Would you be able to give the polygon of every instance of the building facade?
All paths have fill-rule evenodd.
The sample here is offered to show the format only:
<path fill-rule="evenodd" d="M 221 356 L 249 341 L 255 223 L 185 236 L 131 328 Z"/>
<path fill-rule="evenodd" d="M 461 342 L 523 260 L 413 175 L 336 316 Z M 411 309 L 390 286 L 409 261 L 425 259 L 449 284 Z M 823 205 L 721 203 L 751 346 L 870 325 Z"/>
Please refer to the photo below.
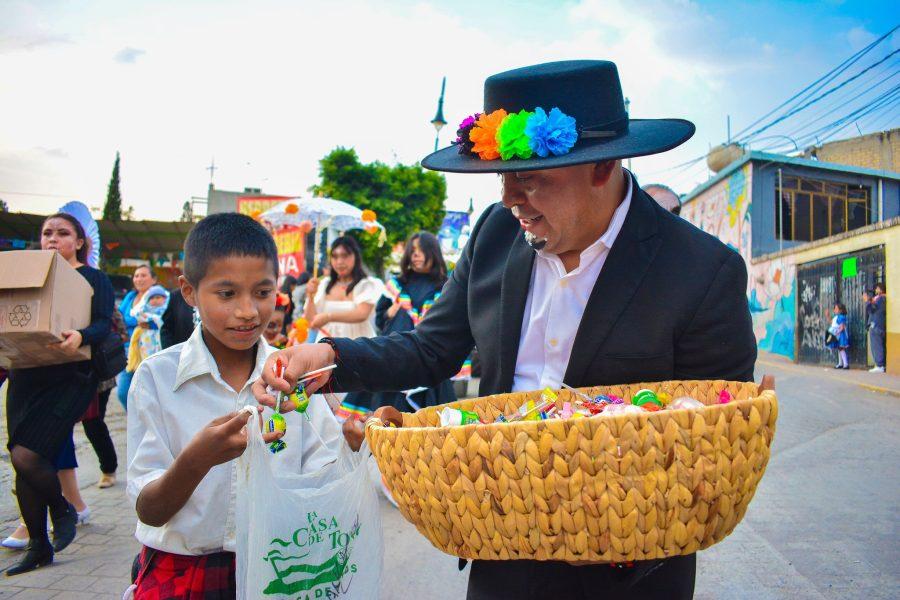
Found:
<path fill-rule="evenodd" d="M 806 158 L 815 158 L 821 161 L 826 162 L 894 172 L 900 171 L 897 160 L 900 160 L 900 127 L 891 130 L 883 131 L 843 140 L 831 142 L 809 148 L 804 154 Z"/>
<path fill-rule="evenodd" d="M 796 361 L 823 364 L 834 360 L 834 353 L 824 348 L 824 337 L 835 301 L 847 304 L 851 336 L 851 364 L 860 368 L 870 363 L 861 292 L 883 281 L 888 287 L 888 372 L 900 373 L 900 313 L 890 291 L 900 289 L 900 173 L 826 163 L 820 161 L 759 152 L 748 152 L 684 198 L 681 216 L 728 244 L 746 260 L 749 277 L 747 293 L 756 335 L 761 350 L 783 355 Z"/>

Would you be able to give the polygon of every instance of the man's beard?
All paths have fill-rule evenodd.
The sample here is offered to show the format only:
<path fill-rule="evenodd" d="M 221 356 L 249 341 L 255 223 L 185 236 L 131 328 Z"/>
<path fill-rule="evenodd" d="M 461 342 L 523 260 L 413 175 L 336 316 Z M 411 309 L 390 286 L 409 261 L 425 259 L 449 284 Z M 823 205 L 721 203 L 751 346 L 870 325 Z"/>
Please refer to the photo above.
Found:
<path fill-rule="evenodd" d="M 547 242 L 547 238 L 539 238 L 530 232 L 526 231 L 524 234 L 524 238 L 527 244 L 535 250 L 541 250 L 546 246 Z"/>

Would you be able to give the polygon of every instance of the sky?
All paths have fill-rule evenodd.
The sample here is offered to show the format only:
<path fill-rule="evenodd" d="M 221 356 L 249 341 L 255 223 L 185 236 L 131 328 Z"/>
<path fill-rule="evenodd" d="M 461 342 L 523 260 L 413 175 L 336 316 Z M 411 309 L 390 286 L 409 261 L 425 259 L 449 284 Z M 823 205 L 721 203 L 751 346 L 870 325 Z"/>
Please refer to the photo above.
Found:
<path fill-rule="evenodd" d="M 447 77 L 444 114 L 450 125 L 441 132 L 441 147 L 449 144 L 460 119 L 481 109 L 484 79 L 491 74 L 526 65 L 565 59 L 607 59 L 616 62 L 632 118 L 677 117 L 694 121 L 698 131 L 690 141 L 671 152 L 632 160 L 632 168 L 641 183 L 661 182 L 684 194 L 710 176 L 702 161 L 688 168 L 672 168 L 700 156 L 727 139 L 726 119 L 730 116 L 732 133 L 742 129 L 892 27 L 898 19 L 890 1 L 728 2 L 637 0 L 507 1 L 459 0 L 454 2 L 258 0 L 252 3 L 205 0 L 80 2 L 0 0 L 0 196 L 13 211 L 49 213 L 71 199 L 102 208 L 116 151 L 121 153 L 121 188 L 124 206 L 133 206 L 136 218 L 176 220 L 187 199 L 205 196 L 213 158 L 215 187 L 228 190 L 256 187 L 273 194 L 299 196 L 318 181 L 318 160 L 336 146 L 354 147 L 363 161 L 414 164 L 434 148 L 432 124 L 443 75 Z M 476 213 L 499 199 L 497 176 L 448 174 L 447 209 L 464 210 L 472 199 Z M 889 110 L 863 122 L 860 131 L 898 126 L 900 111 Z M 897 33 L 881 47 L 881 55 L 900 46 Z"/>

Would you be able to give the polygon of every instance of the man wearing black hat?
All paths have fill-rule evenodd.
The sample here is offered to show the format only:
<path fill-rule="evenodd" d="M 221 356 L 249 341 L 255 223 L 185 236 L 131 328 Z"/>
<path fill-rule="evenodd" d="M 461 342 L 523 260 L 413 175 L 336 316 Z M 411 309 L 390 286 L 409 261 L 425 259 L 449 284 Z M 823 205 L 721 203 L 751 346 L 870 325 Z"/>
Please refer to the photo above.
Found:
<path fill-rule="evenodd" d="M 294 347 L 279 354 L 287 364 L 285 380 L 293 381 L 302 373 L 337 361 L 332 380 L 338 390 L 385 391 L 433 385 L 453 375 L 475 344 L 482 360 L 481 395 L 572 385 L 576 387 L 678 379 L 752 380 L 757 350 L 746 298 L 747 276 L 743 259 L 714 238 L 664 210 L 641 189 L 633 175 L 621 167 L 621 158 L 660 153 L 689 140 L 695 126 L 681 119 L 638 120 L 627 117 L 615 64 L 604 61 L 570 61 L 526 67 L 492 76 L 485 83 L 485 112 L 466 119 L 460 126 L 458 142 L 423 159 L 424 167 L 449 172 L 500 173 L 503 201 L 488 208 L 476 224 L 464 252 L 440 298 L 415 331 L 372 339 L 325 339 L 325 343 Z M 691 598 L 694 592 L 695 554 L 614 567 L 607 564 L 579 565 L 550 561 L 473 561 L 468 598 Z M 274 354 L 254 390 L 261 403 L 273 405 L 265 384 L 288 391 L 288 383 L 273 376 Z"/>

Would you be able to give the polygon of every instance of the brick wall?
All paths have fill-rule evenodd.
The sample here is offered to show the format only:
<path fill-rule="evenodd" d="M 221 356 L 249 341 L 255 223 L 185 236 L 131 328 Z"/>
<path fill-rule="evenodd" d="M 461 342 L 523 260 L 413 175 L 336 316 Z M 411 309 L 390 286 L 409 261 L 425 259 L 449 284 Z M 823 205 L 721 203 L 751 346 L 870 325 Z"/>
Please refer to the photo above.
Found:
<path fill-rule="evenodd" d="M 879 170 L 896 171 L 900 170 L 900 127 L 891 130 L 824 144 L 820 146 L 811 148 L 804 154 L 808 157 L 815 157 L 824 162 L 849 165 Z"/>

